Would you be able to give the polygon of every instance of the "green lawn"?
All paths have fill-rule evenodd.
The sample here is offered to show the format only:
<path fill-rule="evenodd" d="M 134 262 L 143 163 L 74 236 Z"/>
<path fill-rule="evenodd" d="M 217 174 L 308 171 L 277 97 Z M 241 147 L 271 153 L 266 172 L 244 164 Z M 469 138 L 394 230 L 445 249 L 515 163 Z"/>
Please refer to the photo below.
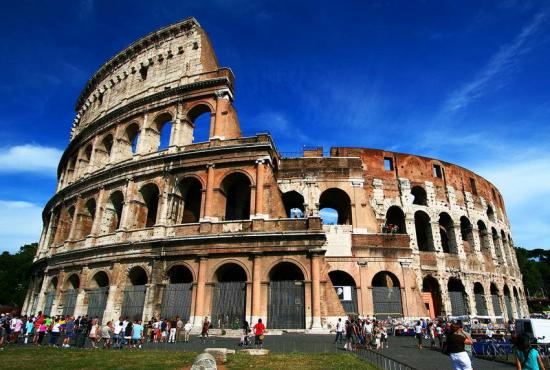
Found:
<path fill-rule="evenodd" d="M 190 352 L 163 351 L 155 350 L 103 350 L 48 348 L 22 347 L 8 347 L 0 352 L 0 364 L 3 369 L 35 369 L 42 368 L 50 370 L 59 369 L 150 369 L 158 370 L 169 369 L 181 369 L 190 365 L 197 354 Z M 228 356 L 228 361 L 225 365 L 227 369 L 252 369 L 256 370 L 265 369 L 359 369 L 375 370 L 375 368 L 358 359 L 354 355 L 343 353 L 339 354 L 325 353 L 306 353 L 270 354 L 266 356 L 251 356 L 240 353 Z"/>

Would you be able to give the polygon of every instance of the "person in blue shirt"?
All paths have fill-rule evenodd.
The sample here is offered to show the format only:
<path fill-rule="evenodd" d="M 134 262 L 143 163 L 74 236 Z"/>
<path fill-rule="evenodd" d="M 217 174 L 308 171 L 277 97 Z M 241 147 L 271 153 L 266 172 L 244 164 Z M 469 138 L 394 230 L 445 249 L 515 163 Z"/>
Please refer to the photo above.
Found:
<path fill-rule="evenodd" d="M 526 334 L 519 336 L 516 340 L 515 352 L 516 360 L 516 368 L 519 370 L 546 370 L 540 354 L 537 349 L 531 347 L 530 339 Z"/>
<path fill-rule="evenodd" d="M 34 324 L 34 319 L 31 317 L 29 317 L 25 325 L 25 336 L 24 343 L 27 344 L 28 342 L 28 338 L 33 334 Z"/>
<path fill-rule="evenodd" d="M 134 322 L 133 327 L 132 340 L 134 343 L 134 349 L 137 343 L 140 349 L 141 348 L 143 333 L 143 327 L 142 323 L 139 319 L 138 321 Z"/>

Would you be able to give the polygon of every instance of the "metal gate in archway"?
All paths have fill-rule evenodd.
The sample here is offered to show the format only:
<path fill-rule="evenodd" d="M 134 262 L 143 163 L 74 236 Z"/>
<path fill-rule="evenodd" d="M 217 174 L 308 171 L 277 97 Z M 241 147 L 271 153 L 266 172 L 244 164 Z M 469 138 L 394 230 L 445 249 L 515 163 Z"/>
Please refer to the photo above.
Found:
<path fill-rule="evenodd" d="M 239 281 L 237 282 L 217 282 L 213 288 L 212 307 L 212 324 L 216 327 L 220 326 L 221 327 L 239 329 L 245 319 L 246 309 L 246 283 Z"/>
<path fill-rule="evenodd" d="M 128 317 L 129 320 L 141 320 L 143 315 L 144 305 L 145 301 L 146 287 L 145 285 L 134 285 L 136 286 L 127 287 L 124 291 L 124 296 L 121 314 L 125 317 Z"/>
<path fill-rule="evenodd" d="M 64 301 L 62 315 L 65 316 L 70 315 L 71 317 L 74 313 L 76 305 L 76 301 L 78 293 L 78 289 L 69 289 L 65 291 L 64 296 Z"/>
<path fill-rule="evenodd" d="M 460 291 L 450 291 L 448 292 L 451 305 L 451 311 L 453 316 L 459 316 L 468 315 L 468 311 L 466 301 L 465 294 Z"/>
<path fill-rule="evenodd" d="M 372 287 L 373 296 L 374 314 L 378 320 L 382 320 L 394 317 L 399 317 L 403 315 L 403 312 L 401 296 L 401 291 L 399 287 Z"/>
<path fill-rule="evenodd" d="M 482 316 L 487 316 L 488 314 L 488 310 L 484 295 L 482 294 L 475 294 L 476 311 L 477 315 Z"/>
<path fill-rule="evenodd" d="M 177 284 L 168 284 L 165 288 L 161 308 L 161 315 L 165 318 L 172 318 L 179 317 L 183 320 L 189 319 L 191 310 L 192 292 L 193 283 L 179 283 Z"/>
<path fill-rule="evenodd" d="M 49 316 L 51 316 L 51 311 L 53 306 L 53 302 L 55 297 L 55 292 L 48 292 L 46 296 L 44 310 L 43 314 Z"/>
<path fill-rule="evenodd" d="M 495 316 L 501 316 L 502 314 L 502 310 L 500 305 L 500 301 L 498 295 L 493 294 L 492 296 L 491 294 L 492 303 Z"/>
<path fill-rule="evenodd" d="M 520 318 L 522 317 L 521 306 L 519 300 L 519 299 L 516 295 L 515 297 L 516 309 L 517 313 L 517 317 Z"/>
<path fill-rule="evenodd" d="M 88 299 L 88 303 L 87 314 L 90 318 L 98 317 L 100 323 L 102 321 L 107 302 L 109 291 L 109 287 L 102 287 L 98 288 L 92 289 L 87 292 Z"/>
<path fill-rule="evenodd" d="M 269 294 L 268 325 L 272 328 L 281 329 L 305 329 L 305 289 L 303 281 L 285 280 L 279 281 L 270 281 Z"/>
<path fill-rule="evenodd" d="M 505 295 L 504 298 L 506 308 L 508 317 L 508 320 L 513 320 L 513 312 L 512 307 L 511 300 L 509 296 Z"/>

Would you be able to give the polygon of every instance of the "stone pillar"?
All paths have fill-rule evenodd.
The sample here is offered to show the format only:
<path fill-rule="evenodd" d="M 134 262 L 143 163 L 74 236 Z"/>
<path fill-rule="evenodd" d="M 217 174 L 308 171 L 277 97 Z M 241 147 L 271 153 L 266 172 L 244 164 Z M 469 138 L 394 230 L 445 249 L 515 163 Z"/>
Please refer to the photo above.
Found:
<path fill-rule="evenodd" d="M 131 203 L 130 201 L 135 187 L 135 183 L 133 179 L 129 179 L 127 183 L 125 192 L 120 224 L 120 229 L 125 230 L 130 229 L 133 225 L 131 218 L 131 211 L 130 207 Z"/>
<path fill-rule="evenodd" d="M 267 214 L 263 214 L 264 208 L 264 184 L 265 160 L 260 159 L 256 161 L 256 194 L 255 203 L 255 212 L 256 218 L 267 218 Z"/>
<path fill-rule="evenodd" d="M 227 115 L 223 112 L 227 112 L 230 102 L 230 97 L 225 90 L 221 90 L 216 92 L 217 98 L 216 102 L 217 102 L 214 122 L 210 123 L 214 126 L 210 129 L 211 135 L 211 139 L 225 139 L 225 127 L 227 123 Z"/>
<path fill-rule="evenodd" d="M 206 256 L 199 256 L 198 278 L 197 281 L 197 292 L 195 304 L 195 315 L 192 319 L 194 327 L 201 329 L 202 323 L 204 316 L 204 302 L 205 298 L 206 278 L 206 266 L 208 261 Z"/>
<path fill-rule="evenodd" d="M 212 210 L 214 199 L 213 200 L 214 195 L 214 169 L 215 165 L 211 163 L 206 165 L 207 171 L 207 181 L 206 185 L 205 204 L 204 211 L 203 220 L 210 220 L 217 221 L 217 217 L 212 216 L 213 210 Z"/>
<path fill-rule="evenodd" d="M 256 323 L 261 316 L 261 272 L 262 268 L 261 263 L 261 255 L 256 253 L 253 257 L 253 267 L 252 290 L 252 314 L 250 319 L 250 323 Z M 269 326 L 269 323 L 265 324 Z"/>
<path fill-rule="evenodd" d="M 75 317 L 81 316 L 87 312 L 85 304 L 84 306 L 84 302 L 86 295 L 86 291 L 87 287 L 86 282 L 88 282 L 89 270 L 88 266 L 83 268 L 79 277 L 80 281 L 80 285 L 78 288 L 78 292 L 75 304 L 75 309 L 73 315 Z"/>
<path fill-rule="evenodd" d="M 39 311 L 43 311 L 44 309 L 45 299 L 47 287 L 48 287 L 50 283 L 50 279 L 48 275 L 44 275 L 42 283 L 40 289 L 39 287 L 38 301 L 36 307 L 36 313 Z"/>
<path fill-rule="evenodd" d="M 321 255 L 315 252 L 311 253 L 311 278 L 312 282 L 311 286 L 312 292 L 312 316 L 311 331 L 318 331 L 322 330 L 321 323 L 320 295 L 320 261 Z"/>
<path fill-rule="evenodd" d="M 115 320 L 119 318 L 121 312 L 119 307 L 115 307 L 117 302 L 117 284 L 113 285 L 109 285 L 109 290 L 107 300 L 103 317 L 103 321 L 106 322 L 110 320 Z M 121 290 L 120 294 L 122 294 L 122 285 L 119 285 Z"/>
<path fill-rule="evenodd" d="M 372 316 L 373 312 L 372 302 L 369 298 L 370 291 L 367 283 L 366 278 L 368 263 L 366 260 L 358 260 L 359 269 L 359 273 L 360 285 L 361 289 L 359 297 L 360 301 L 360 305 L 359 312 L 363 317 L 368 315 Z"/>

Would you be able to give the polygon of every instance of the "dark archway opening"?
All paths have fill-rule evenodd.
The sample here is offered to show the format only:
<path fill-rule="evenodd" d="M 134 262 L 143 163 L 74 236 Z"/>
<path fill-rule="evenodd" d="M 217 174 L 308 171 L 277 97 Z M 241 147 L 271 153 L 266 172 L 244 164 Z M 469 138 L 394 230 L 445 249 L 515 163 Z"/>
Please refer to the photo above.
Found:
<path fill-rule="evenodd" d="M 186 266 L 180 265 L 174 265 L 166 274 L 170 282 L 165 286 L 161 308 L 162 317 L 172 319 L 179 316 L 184 322 L 190 317 L 192 298 L 193 277 L 191 271 Z"/>
<path fill-rule="evenodd" d="M 450 253 L 455 254 L 458 252 L 454 228 L 454 223 L 449 214 L 445 213 L 441 213 L 439 217 L 439 229 L 442 247 L 444 253 Z"/>
<path fill-rule="evenodd" d="M 199 180 L 192 178 L 186 178 L 180 183 L 179 188 L 180 193 L 183 200 L 183 214 L 181 218 L 181 223 L 194 223 L 199 222 L 201 209 L 202 193 L 202 185 Z"/>
<path fill-rule="evenodd" d="M 461 316 L 468 315 L 469 312 L 467 302 L 465 290 L 464 286 L 460 279 L 451 277 L 448 282 L 448 290 L 449 298 L 451 302 L 451 308 L 453 316 Z"/>
<path fill-rule="evenodd" d="M 210 109 L 207 105 L 202 104 L 192 108 L 188 114 L 188 119 L 193 125 L 193 143 L 204 142 L 209 141 L 210 137 L 212 116 Z"/>
<path fill-rule="evenodd" d="M 476 311 L 478 316 L 487 316 L 488 312 L 487 303 L 485 299 L 485 294 L 484 289 L 481 283 L 477 282 L 474 285 L 474 295 L 476 307 Z"/>
<path fill-rule="evenodd" d="M 353 313 L 356 314 L 358 313 L 357 297 L 357 290 L 355 281 L 351 275 L 343 271 L 337 270 L 329 272 L 329 277 L 339 299 L 345 311 L 349 314 Z"/>
<path fill-rule="evenodd" d="M 226 202 L 225 213 L 225 220 L 229 221 L 232 220 L 245 220 L 250 218 L 250 211 L 251 183 L 248 177 L 241 173 L 232 173 L 224 178 L 221 185 L 221 189 L 225 197 Z"/>
<path fill-rule="evenodd" d="M 412 194 L 414 198 L 413 200 L 413 204 L 418 205 L 427 206 L 427 194 L 424 188 L 420 186 L 414 186 L 411 190 L 411 194 Z"/>
<path fill-rule="evenodd" d="M 95 274 L 90 283 L 91 289 L 87 291 L 88 300 L 88 304 L 87 313 L 90 318 L 95 318 L 96 316 L 101 324 L 105 309 L 108 297 L 109 289 L 109 280 L 108 276 L 105 272 L 101 271 Z"/>
<path fill-rule="evenodd" d="M 304 277 L 302 270 L 296 265 L 290 262 L 281 262 L 272 268 L 269 275 L 270 279 L 269 294 L 268 322 L 271 327 L 281 329 L 305 329 L 305 290 L 303 281 Z"/>
<path fill-rule="evenodd" d="M 385 226 L 383 232 L 387 233 L 402 234 L 407 234 L 405 220 L 405 215 L 401 208 L 397 206 L 391 206 L 388 210 L 386 214 L 386 221 Z"/>
<path fill-rule="evenodd" d="M 399 281 L 395 275 L 386 271 L 381 271 L 374 276 L 372 282 L 374 313 L 378 320 L 383 320 L 395 317 L 402 317 L 403 313 L 400 285 Z"/>
<path fill-rule="evenodd" d="M 246 272 L 240 265 L 233 263 L 228 263 L 219 267 L 214 275 L 217 282 L 213 288 L 212 303 L 212 324 L 217 327 L 240 329 L 245 318 L 246 310 L 246 286 L 247 276 Z"/>
<path fill-rule="evenodd" d="M 472 225 L 468 218 L 464 216 L 460 217 L 461 236 L 463 243 L 463 249 L 466 254 L 471 253 L 474 249 L 474 243 L 473 234 L 472 229 L 473 231 Z"/>
<path fill-rule="evenodd" d="M 292 218 L 300 218 L 304 217 L 305 213 L 304 204 L 304 197 L 299 193 L 295 191 L 290 191 L 282 194 L 282 198 L 286 213 L 287 217 Z"/>
<path fill-rule="evenodd" d="M 424 277 L 422 286 L 423 298 L 427 310 L 430 314 L 432 318 L 436 317 L 441 316 L 442 301 L 441 294 L 441 289 L 439 283 L 432 275 L 428 275 Z"/>
<path fill-rule="evenodd" d="M 323 211 L 326 209 L 330 209 L 336 211 L 337 215 L 337 224 L 342 225 L 352 225 L 351 205 L 351 201 L 347 193 L 340 189 L 336 188 L 332 188 L 326 190 L 321 194 L 319 202 L 319 208 L 324 224 L 327 217 L 323 218 Z"/>
<path fill-rule="evenodd" d="M 425 212 L 421 211 L 417 211 L 414 216 L 415 220 L 415 226 L 417 242 L 418 247 L 420 251 L 434 251 L 434 246 L 432 233 L 431 222 L 429 216 Z"/>
<path fill-rule="evenodd" d="M 150 227 L 155 226 L 157 222 L 157 218 L 159 198 L 160 193 L 158 188 L 155 184 L 151 183 L 142 187 L 140 191 L 143 201 L 145 205 L 145 227 Z"/>

